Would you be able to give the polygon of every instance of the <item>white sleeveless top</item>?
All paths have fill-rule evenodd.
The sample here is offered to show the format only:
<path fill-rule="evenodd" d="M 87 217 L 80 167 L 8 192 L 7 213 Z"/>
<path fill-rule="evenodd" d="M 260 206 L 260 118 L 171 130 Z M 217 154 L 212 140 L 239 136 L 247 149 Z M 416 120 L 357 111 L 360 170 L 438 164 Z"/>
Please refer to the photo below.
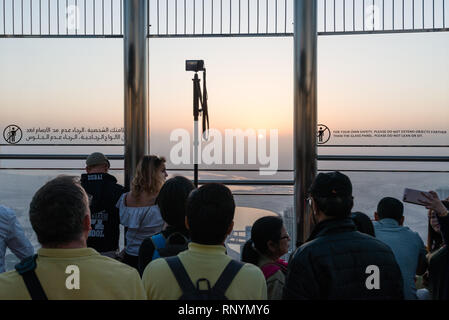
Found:
<path fill-rule="evenodd" d="M 141 244 L 144 239 L 162 231 L 165 222 L 164 221 L 161 216 L 159 207 L 156 205 L 144 207 L 127 207 L 125 204 L 125 199 L 127 192 L 121 196 L 116 205 L 117 208 L 119 208 L 120 222 L 123 226 L 128 228 L 126 236 L 127 245 L 125 249 L 126 253 L 133 256 L 138 256 L 139 249 Z"/>

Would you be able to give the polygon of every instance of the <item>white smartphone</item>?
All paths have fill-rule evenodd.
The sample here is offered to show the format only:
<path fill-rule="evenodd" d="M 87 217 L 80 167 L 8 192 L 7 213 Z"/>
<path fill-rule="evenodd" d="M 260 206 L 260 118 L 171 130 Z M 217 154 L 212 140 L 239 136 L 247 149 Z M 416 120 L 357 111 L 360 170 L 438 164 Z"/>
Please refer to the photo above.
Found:
<path fill-rule="evenodd" d="M 420 202 L 421 201 L 429 201 L 421 194 L 423 193 L 430 196 L 431 195 L 427 192 L 413 189 L 406 188 L 404 191 L 403 200 L 404 202 L 411 203 L 423 206 L 425 205 Z"/>

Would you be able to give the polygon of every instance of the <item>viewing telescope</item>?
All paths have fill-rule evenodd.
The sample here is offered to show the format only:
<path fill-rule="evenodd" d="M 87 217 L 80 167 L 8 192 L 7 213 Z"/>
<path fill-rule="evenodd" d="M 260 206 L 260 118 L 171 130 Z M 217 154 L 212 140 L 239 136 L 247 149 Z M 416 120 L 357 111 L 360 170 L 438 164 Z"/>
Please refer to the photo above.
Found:
<path fill-rule="evenodd" d="M 199 144 L 198 131 L 198 119 L 201 112 L 203 119 L 202 122 L 202 134 L 204 139 L 208 141 L 209 120 L 207 99 L 208 99 L 207 93 L 206 82 L 206 69 L 204 66 L 204 60 L 186 60 L 186 71 L 191 71 L 195 72 L 193 83 L 193 105 L 194 127 L 194 138 L 193 142 L 194 148 L 194 185 L 198 188 L 198 148 Z M 201 92 L 200 81 L 197 73 L 201 71 L 203 72 L 203 92 Z M 201 109 L 199 108 L 201 103 Z"/>

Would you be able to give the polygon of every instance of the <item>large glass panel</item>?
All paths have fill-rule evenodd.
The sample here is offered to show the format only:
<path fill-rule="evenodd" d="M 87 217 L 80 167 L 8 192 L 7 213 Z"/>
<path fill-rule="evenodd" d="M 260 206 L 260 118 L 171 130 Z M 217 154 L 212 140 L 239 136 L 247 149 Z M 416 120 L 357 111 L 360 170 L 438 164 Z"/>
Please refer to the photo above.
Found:
<path fill-rule="evenodd" d="M 293 164 L 293 101 L 292 38 L 217 38 L 213 39 L 150 39 L 150 152 L 166 156 L 170 175 L 180 174 L 192 178 L 193 157 L 192 72 L 185 72 L 185 59 L 203 59 L 206 63 L 210 119 L 211 137 L 202 143 L 200 180 L 268 180 L 266 185 L 231 185 L 238 207 L 269 211 L 247 211 L 246 217 L 237 226 L 238 236 L 247 237 L 247 229 L 259 215 L 288 213 L 292 225 L 293 186 L 269 185 L 271 180 L 291 181 Z M 319 155 L 430 156 L 449 156 L 449 92 L 446 87 L 449 80 L 449 35 L 445 33 L 319 37 L 318 46 L 318 131 Z M 112 155 L 123 155 L 123 44 L 121 40 L 65 39 L 1 39 L 0 64 L 0 154 L 86 154 L 97 151 Z M 319 161 L 319 171 L 342 170 L 353 180 L 355 201 L 354 211 L 363 211 L 371 217 L 381 197 L 392 196 L 401 199 L 404 188 L 426 190 L 437 189 L 441 195 L 447 196 L 449 172 L 448 162 Z M 84 168 L 84 159 L 74 160 L 0 160 L 0 202 L 15 209 L 31 240 L 38 246 L 27 217 L 28 206 L 34 192 L 49 179 L 61 173 L 80 175 Z M 427 214 L 422 207 L 406 204 L 406 223 L 425 240 L 427 235 Z M 112 160 L 113 173 L 123 184 L 123 160 Z M 278 171 L 270 176 L 261 175 L 258 169 L 271 166 Z M 179 161 L 179 150 L 188 153 L 187 162 Z M 187 134 L 187 144 L 183 145 L 177 131 Z M 227 130 L 232 130 L 230 140 L 226 139 Z M 239 254 L 238 242 L 232 249 Z"/>
<path fill-rule="evenodd" d="M 0 66 L 2 73 L 0 80 L 0 154 L 83 154 L 94 151 L 99 144 L 109 145 L 102 150 L 110 154 L 123 154 L 123 42 L 119 39 L 98 40 L 94 39 L 1 39 Z M 17 167 L 28 166 L 28 162 L 13 160 L 1 160 L 1 167 Z M 38 161 L 33 163 L 38 167 L 59 167 L 61 163 Z"/>
<path fill-rule="evenodd" d="M 318 121 L 324 132 L 318 143 L 322 146 L 319 153 L 344 154 L 405 155 L 448 155 L 449 131 L 449 92 L 446 87 L 449 80 L 449 63 L 446 57 L 449 53 L 449 35 L 444 33 L 428 33 L 424 34 L 403 34 L 336 36 L 319 38 L 318 97 Z M 355 145 L 361 146 L 356 149 L 341 149 L 336 146 L 349 147 Z M 367 147 L 371 145 L 381 146 L 374 149 Z"/>

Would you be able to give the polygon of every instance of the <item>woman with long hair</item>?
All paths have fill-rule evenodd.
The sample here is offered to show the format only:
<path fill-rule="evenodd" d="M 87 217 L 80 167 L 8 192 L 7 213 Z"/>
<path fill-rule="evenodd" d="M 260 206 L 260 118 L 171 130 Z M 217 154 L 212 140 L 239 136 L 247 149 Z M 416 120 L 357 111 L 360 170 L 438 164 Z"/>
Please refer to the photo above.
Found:
<path fill-rule="evenodd" d="M 290 237 L 287 232 L 284 226 L 281 218 L 274 216 L 266 216 L 257 220 L 253 225 L 251 231 L 251 238 L 246 242 L 242 252 L 242 261 L 254 264 L 260 267 L 267 281 L 267 297 L 271 300 L 278 300 L 282 299 L 282 293 L 285 281 L 285 277 L 287 269 L 287 263 L 280 258 L 287 253 L 289 248 Z"/>
<path fill-rule="evenodd" d="M 167 175 L 165 165 L 165 158 L 152 155 L 145 155 L 139 162 L 131 184 L 131 191 L 122 195 L 117 204 L 120 216 L 120 223 L 127 228 L 126 237 L 126 246 L 123 259 L 123 262 L 137 269 L 138 265 L 138 254 L 139 248 L 143 240 L 148 237 L 161 231 L 164 225 L 164 221 L 161 216 L 160 210 L 156 204 L 156 199 L 166 179 Z"/>

